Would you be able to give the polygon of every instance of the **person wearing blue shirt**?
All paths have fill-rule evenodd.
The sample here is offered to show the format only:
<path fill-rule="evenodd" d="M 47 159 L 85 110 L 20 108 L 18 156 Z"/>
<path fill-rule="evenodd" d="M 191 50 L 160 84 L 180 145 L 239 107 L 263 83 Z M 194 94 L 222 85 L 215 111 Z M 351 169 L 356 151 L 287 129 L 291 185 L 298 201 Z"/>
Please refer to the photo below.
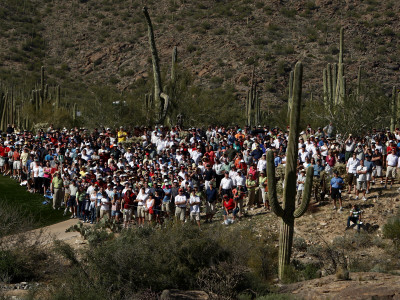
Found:
<path fill-rule="evenodd" d="M 164 189 L 163 187 L 164 196 L 162 202 L 162 210 L 166 217 L 168 218 L 170 217 L 171 209 L 171 187 L 167 179 L 165 179 L 164 182 Z"/>
<path fill-rule="evenodd" d="M 337 198 L 339 200 L 339 204 L 340 206 L 339 211 L 342 211 L 343 209 L 342 204 L 341 189 L 343 188 L 344 184 L 344 182 L 342 178 L 338 176 L 338 172 L 336 171 L 334 171 L 334 176 L 331 180 L 330 185 L 330 189 L 331 197 L 334 203 L 334 205 L 333 209 L 336 210 L 336 202 Z"/>
<path fill-rule="evenodd" d="M 367 155 L 365 156 L 366 160 L 364 162 L 364 166 L 367 167 L 366 179 L 367 181 L 367 188 L 366 193 L 367 195 L 370 191 L 370 187 L 371 175 L 373 170 L 374 164 L 371 160 L 371 156 Z"/>
<path fill-rule="evenodd" d="M 318 158 L 317 162 L 318 163 L 313 166 L 314 170 L 314 175 L 315 177 L 319 177 L 321 172 L 325 169 L 324 168 L 321 164 L 321 160 L 319 159 Z"/>
<path fill-rule="evenodd" d="M 53 156 L 51 151 L 45 156 L 44 160 L 45 158 L 45 161 L 52 161 L 53 160 Z"/>
<path fill-rule="evenodd" d="M 275 152 L 274 153 L 274 163 L 275 167 L 278 167 L 278 164 L 279 166 L 282 162 L 282 160 L 280 156 Z"/>
<path fill-rule="evenodd" d="M 255 150 L 253 150 L 251 154 L 255 160 L 256 160 L 260 159 L 263 153 L 264 152 L 260 149 L 260 145 L 257 145 Z"/>

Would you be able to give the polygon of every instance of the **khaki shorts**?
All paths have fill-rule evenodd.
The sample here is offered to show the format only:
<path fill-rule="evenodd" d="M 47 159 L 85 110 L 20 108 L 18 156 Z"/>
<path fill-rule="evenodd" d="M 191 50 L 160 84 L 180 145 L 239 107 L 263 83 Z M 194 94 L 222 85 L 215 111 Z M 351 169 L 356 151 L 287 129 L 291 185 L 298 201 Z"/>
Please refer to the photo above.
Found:
<path fill-rule="evenodd" d="M 108 210 L 100 210 L 100 218 L 103 218 L 104 215 L 108 215 L 110 218 L 110 214 Z"/>
<path fill-rule="evenodd" d="M 367 181 L 357 181 L 357 190 L 361 191 L 362 190 L 366 190 L 367 185 L 366 182 Z"/>
<path fill-rule="evenodd" d="M 132 217 L 132 209 L 124 209 L 123 212 L 123 216 L 124 222 L 128 222 L 131 221 Z"/>
<path fill-rule="evenodd" d="M 140 218 L 144 218 L 145 216 L 144 206 L 138 206 L 137 209 L 137 217 Z"/>
<path fill-rule="evenodd" d="M 386 174 L 386 178 L 391 178 L 395 179 L 396 177 L 396 167 L 388 166 L 387 169 Z"/>
<path fill-rule="evenodd" d="M 14 161 L 13 164 L 13 169 L 20 170 L 21 168 L 21 161 Z"/>
<path fill-rule="evenodd" d="M 186 220 L 185 219 L 185 217 L 186 207 L 178 207 L 177 205 L 175 212 L 175 216 L 181 220 L 182 221 Z"/>
<path fill-rule="evenodd" d="M 206 202 L 206 214 L 215 214 L 215 202 L 211 203 L 207 201 Z"/>
<path fill-rule="evenodd" d="M 196 212 L 191 212 L 190 215 L 190 219 L 193 220 L 200 221 L 200 213 Z"/>
<path fill-rule="evenodd" d="M 153 219 L 153 215 L 149 213 L 148 209 L 146 212 L 145 210 L 145 220 L 151 221 Z"/>
<path fill-rule="evenodd" d="M 170 201 L 166 202 L 162 202 L 162 206 L 161 210 L 164 212 L 169 212 L 167 213 L 171 212 Z"/>
<path fill-rule="evenodd" d="M 370 173 L 366 173 L 366 178 L 367 182 L 371 181 L 371 173 L 369 172 Z"/>
<path fill-rule="evenodd" d="M 372 176 L 375 177 L 382 177 L 382 166 L 376 166 L 374 170 L 373 171 Z"/>

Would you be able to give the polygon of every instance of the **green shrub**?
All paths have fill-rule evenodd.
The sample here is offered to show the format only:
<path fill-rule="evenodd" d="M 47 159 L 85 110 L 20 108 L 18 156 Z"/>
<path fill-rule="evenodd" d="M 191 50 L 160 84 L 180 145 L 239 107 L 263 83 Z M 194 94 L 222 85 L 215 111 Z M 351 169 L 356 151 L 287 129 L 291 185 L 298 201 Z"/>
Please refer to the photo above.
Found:
<path fill-rule="evenodd" d="M 256 2 L 255 5 L 256 8 L 259 9 L 263 8 L 264 7 L 264 3 L 262 2 Z"/>
<path fill-rule="evenodd" d="M 227 33 L 226 29 L 222 27 L 218 28 L 214 31 L 215 36 L 216 35 L 223 35 Z"/>
<path fill-rule="evenodd" d="M 388 36 L 394 36 L 395 34 L 395 33 L 392 28 L 386 27 L 387 28 L 383 29 L 382 34 Z"/>
<path fill-rule="evenodd" d="M 225 297 L 235 298 L 237 294 L 248 288 L 267 291 L 267 279 L 276 272 L 276 264 L 277 250 L 268 241 L 275 239 L 267 236 L 257 237 L 249 230 L 242 230 L 220 226 L 199 230 L 190 224 L 189 226 L 171 225 L 161 229 L 147 227 L 123 231 L 119 236 L 84 251 L 82 259 L 78 262 L 72 249 L 68 250 L 68 244 L 58 242 L 59 251 L 71 262 L 70 270 L 60 276 L 63 286 L 56 281 L 52 293 L 60 299 L 73 299 L 85 291 L 85 296 L 98 293 L 100 299 L 104 295 L 109 295 L 105 298 L 128 298 L 133 295 L 148 290 L 156 292 L 171 288 L 185 289 L 196 289 L 203 288 Z"/>
<path fill-rule="evenodd" d="M 3 251 L 0 251 L 0 282 L 12 283 L 31 280 L 32 276 L 31 272 L 26 268 L 24 263 L 17 254 L 7 250 Z"/>
<path fill-rule="evenodd" d="M 396 216 L 388 220 L 388 222 L 384 225 L 383 229 L 383 233 L 384 237 L 392 240 L 396 247 L 400 247 L 400 216 Z"/>
<path fill-rule="evenodd" d="M 294 18 L 292 17 L 296 16 L 297 12 L 295 9 L 282 8 L 280 12 L 281 12 L 282 15 L 288 18 Z"/>
<path fill-rule="evenodd" d="M 224 81 L 224 79 L 220 77 L 216 76 L 214 77 L 212 77 L 210 81 L 211 85 L 214 87 L 218 87 L 222 85 Z"/>
<path fill-rule="evenodd" d="M 178 32 L 182 32 L 184 30 L 184 26 L 181 24 L 177 24 L 175 27 Z"/>
<path fill-rule="evenodd" d="M 186 50 L 190 53 L 191 53 L 197 50 L 197 47 L 195 45 L 191 44 L 189 45 L 188 45 Z"/>

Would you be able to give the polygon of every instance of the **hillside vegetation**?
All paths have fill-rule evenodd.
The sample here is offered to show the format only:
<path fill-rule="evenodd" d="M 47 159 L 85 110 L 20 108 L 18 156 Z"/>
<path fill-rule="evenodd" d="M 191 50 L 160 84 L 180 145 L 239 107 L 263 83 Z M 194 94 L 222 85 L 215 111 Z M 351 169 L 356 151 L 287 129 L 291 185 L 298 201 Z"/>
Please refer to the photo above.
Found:
<path fill-rule="evenodd" d="M 388 96 L 398 77 L 400 48 L 398 43 L 400 2 L 394 1 L 342 1 L 320 0 L 295 1 L 205 0 L 201 1 L 185 0 L 153 1 L 145 1 L 152 18 L 164 77 L 168 75 L 173 47 L 178 46 L 178 61 L 182 76 L 186 84 L 197 91 L 190 91 L 191 97 L 199 98 L 211 105 L 217 100 L 209 90 L 223 88 L 226 102 L 235 102 L 237 108 L 244 107 L 244 99 L 248 91 L 253 67 L 259 84 L 262 109 L 270 114 L 287 101 L 287 89 L 289 73 L 297 59 L 304 62 L 304 93 L 307 99 L 312 91 L 314 99 L 322 99 L 322 71 L 326 64 L 336 62 L 339 49 L 339 29 L 344 26 L 345 32 L 344 59 L 346 76 L 350 87 L 356 81 L 358 65 L 363 65 L 363 81 L 373 82 Z M 23 0 L 5 0 L 0 3 L 0 52 L 1 58 L 0 79 L 8 85 L 23 86 L 30 90 L 40 78 L 40 65 L 46 66 L 47 83 L 51 86 L 61 85 L 64 101 L 81 103 L 88 102 L 90 107 L 109 99 L 119 100 L 144 101 L 144 94 L 151 89 L 151 65 L 147 37 L 147 30 L 142 11 L 143 1 L 103 0 Z M 192 122 L 203 123 L 209 119 L 195 118 Z M 144 117 L 136 120 L 138 124 L 146 121 Z M 239 114 L 232 113 L 228 116 L 239 118 Z M 98 108 L 105 110 L 106 106 Z"/>

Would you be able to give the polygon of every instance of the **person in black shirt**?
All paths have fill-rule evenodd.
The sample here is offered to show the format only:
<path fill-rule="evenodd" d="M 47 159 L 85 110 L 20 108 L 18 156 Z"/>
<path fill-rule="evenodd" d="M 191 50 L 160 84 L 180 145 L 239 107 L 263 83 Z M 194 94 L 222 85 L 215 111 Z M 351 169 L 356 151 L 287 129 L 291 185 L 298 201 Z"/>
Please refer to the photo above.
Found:
<path fill-rule="evenodd" d="M 381 178 L 381 184 L 383 184 L 382 177 L 383 173 L 382 175 L 383 158 L 382 155 L 379 151 L 379 149 L 375 149 L 374 153 L 373 153 L 371 161 L 373 162 L 374 166 L 373 165 L 372 180 L 372 184 L 375 184 L 375 178 Z"/>
<path fill-rule="evenodd" d="M 206 190 L 206 214 L 205 219 L 206 217 L 206 223 L 210 222 L 211 224 L 212 220 L 212 219 L 215 213 L 215 208 L 218 192 L 218 190 L 213 186 L 214 182 L 214 179 L 212 179 L 209 183 L 208 187 Z"/>
<path fill-rule="evenodd" d="M 155 218 L 157 223 L 161 224 L 161 217 L 160 219 L 161 212 L 161 208 L 163 197 L 160 193 L 159 189 L 156 189 L 154 198 L 154 202 L 153 209 Z"/>
<path fill-rule="evenodd" d="M 215 171 L 212 169 L 210 164 L 207 164 L 204 173 L 205 186 L 205 190 L 207 190 L 209 187 L 211 180 L 215 179 L 216 175 Z"/>

